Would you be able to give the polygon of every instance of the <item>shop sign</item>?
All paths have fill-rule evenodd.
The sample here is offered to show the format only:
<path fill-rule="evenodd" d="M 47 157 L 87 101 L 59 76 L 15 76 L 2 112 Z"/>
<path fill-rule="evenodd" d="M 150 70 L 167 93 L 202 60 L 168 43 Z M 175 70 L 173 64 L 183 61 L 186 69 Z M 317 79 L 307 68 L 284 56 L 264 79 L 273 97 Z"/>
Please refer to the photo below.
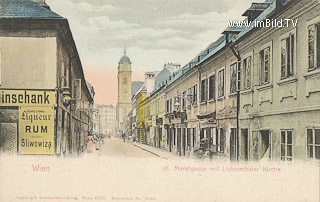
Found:
<path fill-rule="evenodd" d="M 0 107 L 3 106 L 54 106 L 55 104 L 55 92 L 51 91 L 39 91 L 19 90 L 0 90 Z"/>
<path fill-rule="evenodd" d="M 54 144 L 54 113 L 55 111 L 53 107 L 44 107 L 38 106 L 40 107 L 19 107 L 19 140 L 18 149 L 20 154 L 54 154 L 55 145 Z"/>

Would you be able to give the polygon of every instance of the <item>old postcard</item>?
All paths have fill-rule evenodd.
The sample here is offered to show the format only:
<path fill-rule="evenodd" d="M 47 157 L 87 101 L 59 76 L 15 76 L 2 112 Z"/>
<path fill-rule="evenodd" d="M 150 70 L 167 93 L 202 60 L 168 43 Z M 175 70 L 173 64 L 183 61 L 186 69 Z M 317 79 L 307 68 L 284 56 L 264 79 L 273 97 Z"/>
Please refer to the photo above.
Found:
<path fill-rule="evenodd" d="M 204 202 L 320 202 L 320 0 L 64 0 L 0 0 L 0 202 L 11 202 L 119 201 Z"/>

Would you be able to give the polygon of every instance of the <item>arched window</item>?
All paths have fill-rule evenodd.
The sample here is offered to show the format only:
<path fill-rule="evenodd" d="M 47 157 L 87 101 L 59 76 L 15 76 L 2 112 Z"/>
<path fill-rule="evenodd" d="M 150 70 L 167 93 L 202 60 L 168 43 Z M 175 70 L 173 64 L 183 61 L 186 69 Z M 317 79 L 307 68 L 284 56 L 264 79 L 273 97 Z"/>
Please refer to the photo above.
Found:
<path fill-rule="evenodd" d="M 127 84 L 127 76 L 125 76 L 124 75 L 123 84 Z"/>
<path fill-rule="evenodd" d="M 127 89 L 124 89 L 124 94 L 127 94 Z"/>

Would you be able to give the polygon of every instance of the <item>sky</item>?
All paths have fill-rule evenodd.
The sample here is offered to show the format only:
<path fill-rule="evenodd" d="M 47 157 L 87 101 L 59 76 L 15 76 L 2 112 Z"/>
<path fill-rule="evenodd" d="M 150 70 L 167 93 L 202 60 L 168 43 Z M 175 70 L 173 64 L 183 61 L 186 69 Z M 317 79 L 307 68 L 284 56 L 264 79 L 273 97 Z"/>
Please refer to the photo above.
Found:
<path fill-rule="evenodd" d="M 189 62 L 211 43 L 218 39 L 223 31 L 227 28 L 229 20 L 244 20 L 242 14 L 251 6 L 252 0 L 130 0 L 46 0 L 52 11 L 68 19 L 73 36 L 80 56 L 86 79 L 95 88 L 95 103 L 117 105 L 117 70 L 119 61 L 123 54 L 125 45 L 127 55 L 132 61 L 132 81 L 144 81 L 144 71 L 161 71 L 165 63 L 177 63 L 183 66 Z M 253 2 L 262 2 L 265 0 L 256 0 Z"/>

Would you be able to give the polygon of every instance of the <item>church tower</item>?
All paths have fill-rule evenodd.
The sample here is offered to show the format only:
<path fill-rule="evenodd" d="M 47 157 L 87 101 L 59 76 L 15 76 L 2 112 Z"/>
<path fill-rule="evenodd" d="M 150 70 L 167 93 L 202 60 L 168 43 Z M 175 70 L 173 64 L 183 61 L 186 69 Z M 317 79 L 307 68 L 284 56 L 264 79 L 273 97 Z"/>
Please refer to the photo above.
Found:
<path fill-rule="evenodd" d="M 128 129 L 124 128 L 123 123 L 124 120 L 128 115 L 132 107 L 131 98 L 131 68 L 131 63 L 130 59 L 126 55 L 126 48 L 125 48 L 123 57 L 120 59 L 118 69 L 118 96 L 117 113 L 117 117 L 118 127 L 121 132 L 121 130 L 125 131 Z"/>

